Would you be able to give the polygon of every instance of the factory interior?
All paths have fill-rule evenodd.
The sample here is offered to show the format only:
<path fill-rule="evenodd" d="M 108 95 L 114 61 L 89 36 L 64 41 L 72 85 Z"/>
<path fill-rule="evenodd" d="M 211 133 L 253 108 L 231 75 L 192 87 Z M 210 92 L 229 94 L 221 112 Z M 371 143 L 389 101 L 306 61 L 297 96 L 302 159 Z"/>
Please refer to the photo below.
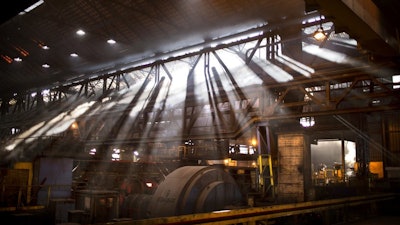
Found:
<path fill-rule="evenodd" d="M 400 14 L 400 2 L 395 0 L 179 0 L 48 0 L 24 1 L 17 5 L 3 8 L 0 31 L 0 215 L 5 224 L 59 225 L 208 224 L 262 225 L 267 224 L 348 224 L 386 215 L 400 222 Z"/>

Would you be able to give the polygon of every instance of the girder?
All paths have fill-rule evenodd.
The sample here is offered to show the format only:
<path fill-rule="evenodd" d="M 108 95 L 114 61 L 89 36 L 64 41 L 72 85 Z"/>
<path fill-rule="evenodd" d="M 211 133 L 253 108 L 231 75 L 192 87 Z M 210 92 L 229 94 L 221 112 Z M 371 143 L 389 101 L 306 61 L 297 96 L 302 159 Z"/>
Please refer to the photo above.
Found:
<path fill-rule="evenodd" d="M 276 33 L 262 32 L 257 35 L 193 52 L 163 59 L 92 78 L 75 81 L 49 90 L 48 94 L 38 91 L 36 95 L 24 94 L 9 98 L 16 102 L 3 114 L 1 126 L 2 134 L 9 135 L 9 130 L 14 127 L 28 127 L 57 115 L 61 109 L 68 111 L 74 109 L 78 103 L 86 101 L 95 101 L 87 113 L 75 119 L 82 127 L 80 138 L 90 144 L 136 143 L 159 140 L 171 140 L 227 138 L 236 139 L 256 124 L 260 124 L 271 121 L 280 121 L 308 116 L 319 116 L 380 111 L 387 109 L 395 110 L 399 109 L 399 90 L 393 88 L 396 84 L 391 81 L 392 74 L 387 72 L 387 67 L 367 64 L 362 56 L 355 65 L 346 65 L 346 61 L 339 63 L 304 53 L 300 61 L 292 51 L 315 43 L 305 34 L 301 39 L 295 38 L 283 39 Z M 43 107 L 50 109 L 53 113 L 42 113 L 26 122 L 31 110 L 38 110 Z M 339 53 L 348 54 L 348 61 L 356 61 L 352 57 L 358 50 L 354 48 L 349 50 L 341 47 Z M 333 46 L 327 42 L 317 48 L 333 51 Z M 185 84 L 184 89 L 178 93 L 174 93 L 177 84 Z M 24 120 L 8 119 L 19 114 Z M 62 108 L 51 108 L 60 104 L 65 104 Z M 285 75 L 287 80 L 280 81 Z M 336 37 L 332 42 L 341 38 Z M 291 68 L 286 62 L 290 61 Z M 309 70 L 308 74 L 301 73 Z"/>

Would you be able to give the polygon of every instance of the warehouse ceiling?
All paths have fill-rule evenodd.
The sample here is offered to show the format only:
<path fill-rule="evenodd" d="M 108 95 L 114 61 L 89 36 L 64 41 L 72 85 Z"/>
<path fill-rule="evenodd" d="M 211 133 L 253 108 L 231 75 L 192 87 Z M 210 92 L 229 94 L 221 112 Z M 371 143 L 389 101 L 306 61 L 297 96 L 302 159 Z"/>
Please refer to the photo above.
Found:
<path fill-rule="evenodd" d="M 112 1 L 102 0 L 91 1 L 85 0 L 46 0 L 31 11 L 11 18 L 1 25 L 1 88 L 2 92 L 14 92 L 23 91 L 37 87 L 44 87 L 66 82 L 82 77 L 92 77 L 101 74 L 129 67 L 133 64 L 147 58 L 156 58 L 167 53 L 190 46 L 204 44 L 211 40 L 230 35 L 270 23 L 274 23 L 301 17 L 304 13 L 304 2 L 300 0 L 294 0 L 282 2 L 257 0 L 251 1 L 156 1 L 121 0 Z M 79 36 L 76 32 L 82 28 L 86 35 Z M 106 43 L 111 39 L 115 40 L 115 44 Z M 73 52 L 78 57 L 72 57 Z"/>
<path fill-rule="evenodd" d="M 139 144 L 164 140 L 181 142 L 188 139 L 249 139 L 252 135 L 251 128 L 256 124 L 268 124 L 281 132 L 307 128 L 314 138 L 336 138 L 344 136 L 352 141 L 359 133 L 351 125 L 360 123 L 359 118 L 346 115 L 365 112 L 386 111 L 399 108 L 399 89 L 394 77 L 399 78 L 399 41 L 395 37 L 397 25 L 388 17 L 382 20 L 377 10 L 387 16 L 388 5 L 381 10 L 371 1 L 339 1 L 305 0 L 275 1 L 257 0 L 247 1 L 235 0 L 141 1 L 119 0 L 114 1 L 98 0 L 44 0 L 31 10 L 24 5 L 4 16 L 0 29 L 0 107 L 2 119 L 0 134 L 5 137 L 14 136 L 12 140 L 3 142 L 7 150 L 18 154 L 37 147 L 30 143 L 38 137 L 50 142 L 44 144 L 39 141 L 40 149 L 56 145 L 52 140 L 59 140 L 60 150 L 65 146 L 70 147 L 71 140 L 85 141 L 88 147 Z M 328 36 L 323 40 L 316 40 L 312 35 L 317 28 L 323 28 Z M 70 138 L 60 138 L 62 132 Z"/>
<path fill-rule="evenodd" d="M 10 9 L 2 7 L 8 13 L 3 13 L 0 29 L 1 38 L 0 43 L 0 96 L 16 93 L 23 93 L 39 89 L 50 88 L 80 80 L 127 69 L 151 61 L 161 60 L 186 51 L 191 47 L 208 47 L 212 44 L 219 44 L 218 40 L 226 39 L 239 33 L 249 32 L 254 29 L 279 30 L 280 35 L 295 39 L 294 35 L 300 35 L 299 29 L 306 16 L 306 5 L 321 7 L 318 1 L 290 0 L 285 1 L 259 0 L 244 1 L 238 0 L 187 0 L 177 1 L 155 0 L 150 1 L 140 0 L 44 0 L 28 13 L 26 7 L 36 1 L 24 1 Z M 339 12 L 329 12 L 333 18 Z M 84 35 L 77 34 L 78 29 L 84 31 Z M 388 10 L 387 4 L 383 4 L 384 9 Z M 107 43 L 113 39 L 116 43 Z"/>

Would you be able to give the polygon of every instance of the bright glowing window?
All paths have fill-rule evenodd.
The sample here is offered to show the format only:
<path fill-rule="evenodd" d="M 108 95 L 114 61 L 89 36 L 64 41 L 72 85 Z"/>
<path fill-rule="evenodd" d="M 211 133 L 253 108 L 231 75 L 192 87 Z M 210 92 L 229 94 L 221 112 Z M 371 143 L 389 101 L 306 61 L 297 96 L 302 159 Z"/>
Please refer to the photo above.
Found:
<path fill-rule="evenodd" d="M 400 75 L 393 75 L 392 79 L 393 81 L 393 83 L 400 83 Z M 400 88 L 400 85 L 393 85 L 393 89 L 397 89 Z"/>

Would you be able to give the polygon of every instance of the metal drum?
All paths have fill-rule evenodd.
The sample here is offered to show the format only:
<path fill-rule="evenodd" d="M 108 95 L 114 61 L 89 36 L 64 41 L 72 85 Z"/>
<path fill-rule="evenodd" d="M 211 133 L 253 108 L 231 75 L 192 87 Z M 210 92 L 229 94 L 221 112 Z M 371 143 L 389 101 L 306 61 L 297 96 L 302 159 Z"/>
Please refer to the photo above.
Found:
<path fill-rule="evenodd" d="M 155 192 L 150 202 L 148 210 L 149 216 L 153 218 L 157 217 L 172 216 L 208 212 L 225 209 L 242 202 L 243 198 L 239 188 L 235 181 L 230 174 L 219 167 L 209 166 L 186 166 L 177 169 L 168 175 L 164 181 L 159 186 Z"/>
<path fill-rule="evenodd" d="M 152 197 L 152 195 L 144 194 L 132 194 L 128 196 L 125 199 L 124 203 L 121 208 L 121 214 L 120 216 L 125 218 L 140 219 L 144 219 L 148 218 L 148 213 L 147 209 L 150 201 Z"/>

